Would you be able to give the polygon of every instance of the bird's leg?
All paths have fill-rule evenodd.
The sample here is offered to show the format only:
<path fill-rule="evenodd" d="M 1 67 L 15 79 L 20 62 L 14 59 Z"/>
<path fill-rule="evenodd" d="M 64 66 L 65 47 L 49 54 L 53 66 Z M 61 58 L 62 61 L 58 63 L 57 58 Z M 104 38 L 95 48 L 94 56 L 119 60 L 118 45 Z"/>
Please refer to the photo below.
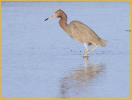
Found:
<path fill-rule="evenodd" d="M 84 57 L 88 57 L 88 50 L 86 49 L 85 49 L 83 58 Z"/>
<path fill-rule="evenodd" d="M 89 46 L 85 43 L 84 42 L 85 51 L 84 52 L 84 56 L 82 57 L 88 57 L 89 52 L 88 47 Z"/>
<path fill-rule="evenodd" d="M 89 53 L 93 53 L 94 50 L 95 52 L 95 49 L 99 46 L 95 45 L 94 45 L 92 49 L 91 48 Z"/>

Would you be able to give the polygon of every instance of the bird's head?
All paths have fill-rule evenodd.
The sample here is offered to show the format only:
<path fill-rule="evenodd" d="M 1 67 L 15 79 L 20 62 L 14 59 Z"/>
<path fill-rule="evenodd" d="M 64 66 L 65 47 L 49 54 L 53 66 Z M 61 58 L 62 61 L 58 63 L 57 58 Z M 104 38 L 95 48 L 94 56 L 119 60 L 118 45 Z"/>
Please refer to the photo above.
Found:
<path fill-rule="evenodd" d="M 62 18 L 61 17 L 64 13 L 64 11 L 60 9 L 56 11 L 56 13 L 55 11 L 53 15 L 45 19 L 46 22 L 48 19 Z"/>

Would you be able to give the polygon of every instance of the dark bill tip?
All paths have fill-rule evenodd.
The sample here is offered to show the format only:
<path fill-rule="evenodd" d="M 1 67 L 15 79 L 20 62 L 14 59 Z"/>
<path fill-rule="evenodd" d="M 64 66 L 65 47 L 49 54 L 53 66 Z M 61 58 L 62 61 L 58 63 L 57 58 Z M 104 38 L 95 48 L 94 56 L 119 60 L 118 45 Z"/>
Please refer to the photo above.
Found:
<path fill-rule="evenodd" d="M 46 21 L 50 18 L 47 18 L 43 21 Z"/>

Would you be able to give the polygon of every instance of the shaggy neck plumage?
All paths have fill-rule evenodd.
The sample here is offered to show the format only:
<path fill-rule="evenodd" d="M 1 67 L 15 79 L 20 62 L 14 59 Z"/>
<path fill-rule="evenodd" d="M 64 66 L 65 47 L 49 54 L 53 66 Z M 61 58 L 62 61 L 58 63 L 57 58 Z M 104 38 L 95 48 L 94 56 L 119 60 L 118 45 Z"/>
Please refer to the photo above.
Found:
<path fill-rule="evenodd" d="M 64 13 L 63 13 L 59 15 L 60 20 L 59 21 L 60 26 L 64 29 L 63 30 L 67 32 L 67 25 L 68 27 L 67 20 L 67 15 Z"/>

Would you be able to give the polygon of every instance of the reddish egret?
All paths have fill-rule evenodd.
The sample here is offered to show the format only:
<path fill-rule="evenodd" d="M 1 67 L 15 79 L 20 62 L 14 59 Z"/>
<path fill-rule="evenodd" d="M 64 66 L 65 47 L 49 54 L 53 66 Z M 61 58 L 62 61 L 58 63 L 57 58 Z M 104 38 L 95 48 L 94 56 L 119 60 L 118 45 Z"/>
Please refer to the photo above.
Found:
<path fill-rule="evenodd" d="M 61 9 L 57 10 L 51 17 L 45 19 L 45 21 L 46 21 L 51 18 L 57 18 L 61 19 L 59 21 L 60 26 L 65 32 L 69 34 L 69 36 L 83 44 L 85 48 L 84 57 L 87 57 L 90 51 L 93 51 L 99 46 L 102 47 L 106 46 L 106 41 L 102 39 L 90 28 L 86 25 L 79 21 L 73 21 L 68 24 L 67 21 L 67 16 L 65 12 L 62 10 Z M 88 49 L 89 44 L 90 45 L 94 47 L 92 48 L 91 49 L 91 50 Z"/>

